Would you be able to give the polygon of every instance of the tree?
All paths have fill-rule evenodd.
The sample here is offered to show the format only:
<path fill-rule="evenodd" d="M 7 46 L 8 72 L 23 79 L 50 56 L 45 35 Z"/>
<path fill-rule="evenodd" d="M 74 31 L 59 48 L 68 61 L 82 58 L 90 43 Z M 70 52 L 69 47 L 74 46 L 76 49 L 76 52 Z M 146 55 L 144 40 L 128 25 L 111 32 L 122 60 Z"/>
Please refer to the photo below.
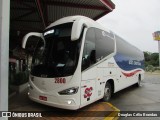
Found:
<path fill-rule="evenodd" d="M 144 52 L 145 62 L 145 67 L 148 67 L 146 66 L 151 65 L 155 67 L 159 65 L 159 54 L 157 53 Z"/>

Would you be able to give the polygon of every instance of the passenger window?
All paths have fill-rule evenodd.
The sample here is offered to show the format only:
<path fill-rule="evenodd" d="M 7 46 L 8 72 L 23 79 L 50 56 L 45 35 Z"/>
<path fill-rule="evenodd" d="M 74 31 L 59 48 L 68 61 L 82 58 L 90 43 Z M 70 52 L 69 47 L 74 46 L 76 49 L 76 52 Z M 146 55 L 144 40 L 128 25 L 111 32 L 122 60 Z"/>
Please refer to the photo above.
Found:
<path fill-rule="evenodd" d="M 84 70 L 92 65 L 96 62 L 96 57 L 95 42 L 96 38 L 95 37 L 95 33 L 94 28 L 89 28 L 86 34 L 85 40 L 83 53 L 82 60 L 82 70 Z"/>
<path fill-rule="evenodd" d="M 96 37 L 96 57 L 97 61 L 101 60 L 102 59 L 110 54 L 114 52 L 114 40 L 110 37 L 107 35 L 110 34 L 106 32 L 99 29 L 95 29 Z"/>

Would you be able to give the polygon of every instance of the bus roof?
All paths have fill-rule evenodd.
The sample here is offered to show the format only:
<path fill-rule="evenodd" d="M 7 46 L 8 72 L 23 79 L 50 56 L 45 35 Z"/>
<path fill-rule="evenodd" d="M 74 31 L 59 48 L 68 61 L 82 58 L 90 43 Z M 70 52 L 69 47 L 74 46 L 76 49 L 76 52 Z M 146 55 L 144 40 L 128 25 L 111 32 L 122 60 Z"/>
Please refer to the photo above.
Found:
<path fill-rule="evenodd" d="M 83 19 L 87 25 L 89 27 L 93 27 L 98 28 L 104 30 L 108 32 L 112 32 L 111 31 L 103 27 L 97 22 L 87 17 L 78 15 L 76 16 L 70 16 L 62 18 L 50 24 L 46 29 L 47 29 L 54 26 L 65 23 L 72 22 L 77 21 L 75 20 Z"/>

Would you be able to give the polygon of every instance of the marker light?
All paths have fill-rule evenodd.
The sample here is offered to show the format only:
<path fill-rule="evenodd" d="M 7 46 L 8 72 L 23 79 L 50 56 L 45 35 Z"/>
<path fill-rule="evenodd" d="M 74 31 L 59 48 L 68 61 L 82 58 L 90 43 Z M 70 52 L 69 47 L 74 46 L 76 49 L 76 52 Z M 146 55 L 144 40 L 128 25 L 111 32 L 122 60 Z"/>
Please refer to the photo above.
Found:
<path fill-rule="evenodd" d="M 78 88 L 80 87 L 71 87 L 73 88 L 66 89 L 57 93 L 61 94 L 59 95 L 69 95 L 76 94 L 78 92 Z"/>

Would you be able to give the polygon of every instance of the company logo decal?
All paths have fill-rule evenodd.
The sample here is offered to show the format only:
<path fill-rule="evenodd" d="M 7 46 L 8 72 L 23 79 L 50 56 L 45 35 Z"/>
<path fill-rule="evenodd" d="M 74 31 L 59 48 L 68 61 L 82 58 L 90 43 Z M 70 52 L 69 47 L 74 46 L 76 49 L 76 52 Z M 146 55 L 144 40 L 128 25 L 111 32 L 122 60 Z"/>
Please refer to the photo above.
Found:
<path fill-rule="evenodd" d="M 135 70 L 135 71 L 128 73 L 122 72 L 123 75 L 127 77 L 130 77 L 141 71 L 142 70 Z"/>
<path fill-rule="evenodd" d="M 117 53 L 114 57 L 115 60 L 118 66 L 122 69 L 126 71 L 129 71 L 134 70 L 139 68 L 144 69 L 144 60 L 143 56 L 138 58 L 139 59 L 131 57 L 124 55 L 120 53 Z"/>
<path fill-rule="evenodd" d="M 90 99 L 91 94 L 92 95 L 93 88 L 91 87 L 87 88 L 86 88 L 84 92 L 84 98 L 87 98 L 87 101 L 91 100 Z"/>

